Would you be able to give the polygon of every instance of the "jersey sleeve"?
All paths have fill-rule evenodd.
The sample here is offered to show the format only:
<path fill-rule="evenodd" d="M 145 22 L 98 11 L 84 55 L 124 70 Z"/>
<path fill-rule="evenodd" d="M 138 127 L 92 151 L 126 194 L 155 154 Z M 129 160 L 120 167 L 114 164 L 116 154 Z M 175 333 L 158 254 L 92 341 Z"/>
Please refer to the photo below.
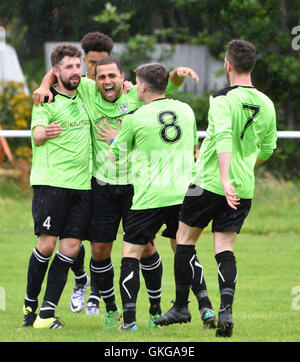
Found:
<path fill-rule="evenodd" d="M 138 99 L 137 88 L 137 87 L 138 86 L 134 85 L 128 90 L 127 94 L 130 94 L 130 96 Z"/>
<path fill-rule="evenodd" d="M 266 161 L 273 153 L 274 149 L 276 149 L 277 136 L 276 117 L 275 109 L 274 109 L 272 117 L 272 121 L 269 128 L 267 133 L 263 140 L 259 146 L 259 149 L 257 157 L 261 160 Z"/>
<path fill-rule="evenodd" d="M 132 119 L 133 117 L 130 113 L 130 115 L 125 116 L 121 123 L 121 127 L 117 136 L 112 144 L 110 149 L 112 154 L 116 159 L 121 159 L 119 158 L 123 155 L 127 155 L 131 152 L 133 144 L 134 135 L 133 128 L 133 121 Z"/>
<path fill-rule="evenodd" d="M 131 87 L 127 93 L 127 99 L 131 100 L 131 103 L 135 105 L 133 109 L 139 108 L 141 106 L 145 104 L 145 102 L 140 100 L 137 91 L 137 86 L 135 85 Z M 130 111 L 132 110 L 131 108 Z"/>
<path fill-rule="evenodd" d="M 177 91 L 178 91 L 178 89 L 182 86 L 180 85 L 176 85 L 171 82 L 170 78 L 169 78 L 167 86 L 165 93 L 167 95 L 169 95 Z"/>
<path fill-rule="evenodd" d="M 171 82 L 170 78 L 169 78 L 167 86 L 165 93 L 167 95 L 169 95 L 177 91 L 181 86 L 182 85 L 176 85 Z M 128 94 L 129 94 L 133 97 L 134 97 L 138 99 L 136 84 L 129 89 Z M 140 102 L 143 103 L 144 105 L 144 102 Z"/>
<path fill-rule="evenodd" d="M 50 122 L 51 124 L 52 114 L 52 113 L 48 104 L 46 104 L 42 106 L 40 105 L 37 106 L 33 105 L 31 123 L 31 130 L 32 130 L 37 126 L 42 126 L 46 127 Z"/>
<path fill-rule="evenodd" d="M 214 126 L 214 134 L 216 138 L 216 147 L 217 153 L 228 153 L 232 152 L 232 124 L 230 110 L 228 105 L 223 96 L 219 96 L 214 98 L 211 95 L 210 100 L 210 116 L 213 122 Z"/>

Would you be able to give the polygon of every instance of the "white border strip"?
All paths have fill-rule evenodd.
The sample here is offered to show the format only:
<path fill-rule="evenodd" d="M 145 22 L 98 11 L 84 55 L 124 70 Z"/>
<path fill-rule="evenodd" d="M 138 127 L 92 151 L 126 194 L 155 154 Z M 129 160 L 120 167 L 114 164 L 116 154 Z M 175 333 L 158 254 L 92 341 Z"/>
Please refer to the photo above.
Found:
<path fill-rule="evenodd" d="M 27 138 L 31 137 L 31 131 L 29 130 L 0 130 L 0 137 L 13 138 Z M 279 131 L 277 132 L 278 138 L 286 138 L 299 139 L 300 137 L 300 131 Z M 205 138 L 206 136 L 206 131 L 197 131 L 197 134 L 199 138 Z"/>

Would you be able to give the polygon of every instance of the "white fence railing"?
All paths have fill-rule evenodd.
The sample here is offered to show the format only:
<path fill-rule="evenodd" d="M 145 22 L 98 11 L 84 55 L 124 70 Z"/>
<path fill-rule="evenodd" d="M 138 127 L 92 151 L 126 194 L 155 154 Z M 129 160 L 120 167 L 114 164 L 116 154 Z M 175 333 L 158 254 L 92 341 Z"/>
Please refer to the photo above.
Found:
<path fill-rule="evenodd" d="M 0 137 L 13 138 L 27 138 L 31 136 L 31 131 L 29 130 L 0 130 Z"/>
<path fill-rule="evenodd" d="M 31 136 L 31 131 L 29 130 L 0 130 L 0 137 L 13 138 L 27 138 Z M 279 131 L 277 132 L 278 138 L 281 138 L 300 139 L 300 131 Z M 197 131 L 197 134 L 199 138 L 205 138 L 206 134 L 206 131 Z"/>

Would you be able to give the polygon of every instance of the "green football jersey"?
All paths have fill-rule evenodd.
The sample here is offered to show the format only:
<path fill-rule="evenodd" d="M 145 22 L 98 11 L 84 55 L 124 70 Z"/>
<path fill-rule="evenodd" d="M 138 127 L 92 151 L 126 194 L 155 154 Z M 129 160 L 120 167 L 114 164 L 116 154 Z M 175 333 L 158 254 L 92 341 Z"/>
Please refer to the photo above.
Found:
<path fill-rule="evenodd" d="M 194 146 L 197 141 L 195 115 L 190 106 L 180 101 L 165 98 L 161 98 L 143 106 L 133 113 L 126 116 L 123 121 L 118 135 L 110 148 L 112 153 L 118 160 L 117 164 L 130 153 L 132 170 L 131 176 L 134 187 L 134 193 L 132 209 L 145 209 L 162 207 L 181 204 L 192 176 L 194 161 Z"/>
<path fill-rule="evenodd" d="M 109 146 L 106 142 L 96 140 L 100 137 L 94 130 L 99 129 L 96 124 L 97 122 L 104 126 L 103 119 L 104 117 L 106 120 L 113 129 L 117 129 L 118 125 L 118 120 L 122 120 L 125 115 L 130 112 L 135 110 L 145 103 L 139 100 L 136 89 L 134 85 L 125 95 L 124 91 L 119 98 L 114 103 L 106 101 L 102 96 L 97 86 L 95 81 L 86 78 L 82 78 L 78 90 L 79 94 L 82 99 L 89 114 L 91 121 L 92 155 L 92 175 L 101 181 L 113 184 L 130 184 L 130 176 L 128 173 L 128 160 L 125 159 L 118 163 L 111 162 L 108 157 L 108 150 Z M 169 82 L 166 93 L 170 94 L 176 91 L 179 87 Z"/>
<path fill-rule="evenodd" d="M 35 146 L 32 139 L 33 158 L 30 179 L 31 185 L 44 185 L 75 189 L 86 190 L 91 188 L 91 177 L 89 165 L 90 151 L 90 121 L 86 110 L 81 99 L 78 95 L 71 97 L 58 92 L 55 88 L 51 88 L 55 100 L 50 104 L 47 103 L 42 106 L 33 106 L 31 126 L 31 132 L 33 138 L 33 129 L 37 126 L 46 126 L 56 121 L 62 127 L 62 133 L 59 137 L 48 139 L 44 145 L 39 146 Z"/>
<path fill-rule="evenodd" d="M 276 116 L 274 106 L 271 100 L 265 95 L 252 86 L 239 86 L 237 85 L 221 90 L 210 97 L 210 105 L 208 117 L 208 122 L 207 135 L 202 144 L 200 150 L 199 157 L 196 164 L 196 176 L 194 182 L 198 185 L 207 190 L 221 195 L 225 195 L 220 179 L 220 173 L 217 153 L 231 152 L 232 156 L 229 173 L 229 180 L 239 197 L 248 199 L 253 197 L 255 180 L 254 177 L 254 166 L 257 158 L 264 160 L 268 159 L 271 155 L 276 147 L 277 136 L 276 123 Z"/>

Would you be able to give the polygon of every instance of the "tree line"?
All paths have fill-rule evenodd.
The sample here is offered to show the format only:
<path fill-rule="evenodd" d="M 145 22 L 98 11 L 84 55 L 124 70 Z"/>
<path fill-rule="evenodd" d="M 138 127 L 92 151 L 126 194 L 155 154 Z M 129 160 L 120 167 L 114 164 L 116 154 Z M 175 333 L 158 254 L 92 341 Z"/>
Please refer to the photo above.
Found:
<path fill-rule="evenodd" d="M 129 44 L 127 63 L 134 62 L 136 52 L 144 53 L 145 58 L 149 49 L 157 42 L 200 44 L 207 45 L 212 55 L 219 59 L 224 59 L 226 43 L 232 39 L 244 39 L 256 45 L 258 56 L 257 62 L 253 75 L 253 82 L 256 87 L 265 93 L 275 102 L 279 130 L 300 130 L 300 88 L 298 84 L 300 77 L 300 38 L 298 47 L 297 36 L 300 32 L 297 27 L 300 20 L 300 2 L 296 0 L 149 0 L 35 0 L 2 0 L 0 4 L 0 24 L 7 29 L 7 37 L 16 47 L 20 57 L 38 57 L 43 51 L 43 42 L 48 41 L 80 41 L 85 32 L 97 30 L 110 35 L 115 42 L 124 42 Z M 281 140 L 272 167 L 283 172 L 295 167 L 295 162 L 299 163 L 300 156 L 299 143 L 294 140 Z M 199 104 L 203 104 L 203 100 L 199 99 Z"/>

